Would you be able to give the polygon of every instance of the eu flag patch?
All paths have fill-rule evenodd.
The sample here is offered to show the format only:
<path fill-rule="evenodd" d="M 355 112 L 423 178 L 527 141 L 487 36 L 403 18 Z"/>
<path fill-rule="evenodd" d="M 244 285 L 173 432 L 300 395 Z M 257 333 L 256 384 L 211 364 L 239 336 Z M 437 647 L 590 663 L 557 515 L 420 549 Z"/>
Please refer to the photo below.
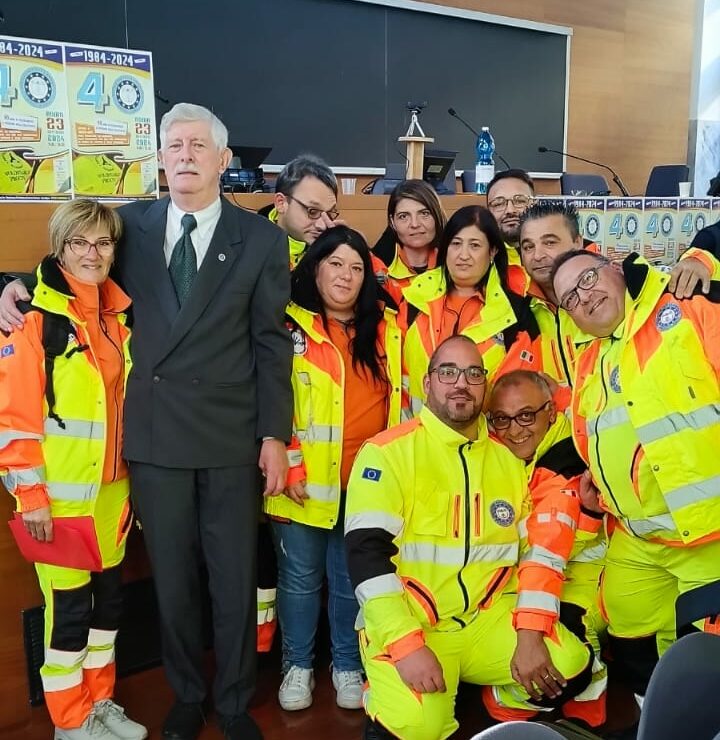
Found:
<path fill-rule="evenodd" d="M 9 344 L 0 348 L 0 358 L 10 357 L 8 356 L 14 355 L 14 344 Z"/>
<path fill-rule="evenodd" d="M 367 480 L 376 482 L 380 480 L 382 474 L 382 470 L 369 467 L 365 467 L 362 473 L 362 478 Z"/>

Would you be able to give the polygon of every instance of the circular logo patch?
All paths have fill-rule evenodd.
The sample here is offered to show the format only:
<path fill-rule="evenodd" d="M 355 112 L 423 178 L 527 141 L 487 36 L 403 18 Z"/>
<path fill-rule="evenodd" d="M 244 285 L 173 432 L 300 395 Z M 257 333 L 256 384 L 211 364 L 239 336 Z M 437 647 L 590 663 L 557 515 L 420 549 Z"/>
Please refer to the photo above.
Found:
<path fill-rule="evenodd" d="M 291 333 L 291 339 L 292 337 L 294 355 L 304 355 L 307 350 L 307 340 L 304 333 L 299 329 L 294 329 Z"/>
<path fill-rule="evenodd" d="M 609 382 L 612 389 L 615 393 L 620 393 L 621 389 L 619 377 L 619 365 L 613 368 L 610 374 Z"/>
<path fill-rule="evenodd" d="M 504 500 L 495 500 L 490 506 L 490 511 L 492 518 L 498 526 L 508 527 L 512 525 L 515 519 L 515 512 L 511 504 Z"/>
<path fill-rule="evenodd" d="M 674 303 L 669 303 L 660 309 L 656 317 L 656 327 L 661 331 L 667 330 L 675 326 L 681 320 L 681 311 L 679 306 Z"/>

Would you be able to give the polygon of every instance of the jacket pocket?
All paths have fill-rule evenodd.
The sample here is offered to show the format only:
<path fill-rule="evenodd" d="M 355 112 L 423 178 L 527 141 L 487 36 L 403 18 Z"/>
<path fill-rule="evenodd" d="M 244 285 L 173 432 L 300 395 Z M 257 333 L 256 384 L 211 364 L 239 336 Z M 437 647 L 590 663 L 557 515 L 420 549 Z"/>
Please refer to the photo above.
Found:
<path fill-rule="evenodd" d="M 430 489 L 417 496 L 412 516 L 412 530 L 419 535 L 431 535 L 440 537 L 448 535 L 448 521 L 452 516 L 453 510 L 450 506 L 450 493 L 439 489 Z"/>
<path fill-rule="evenodd" d="M 428 620 L 429 626 L 433 626 L 440 620 L 435 601 L 430 592 L 422 583 L 415 579 L 407 577 L 401 577 L 406 593 L 411 596 L 424 612 Z"/>
<path fill-rule="evenodd" d="M 119 546 L 127 536 L 133 520 L 133 513 L 129 498 L 127 499 L 123 506 L 119 520 L 116 538 L 116 545 Z"/>

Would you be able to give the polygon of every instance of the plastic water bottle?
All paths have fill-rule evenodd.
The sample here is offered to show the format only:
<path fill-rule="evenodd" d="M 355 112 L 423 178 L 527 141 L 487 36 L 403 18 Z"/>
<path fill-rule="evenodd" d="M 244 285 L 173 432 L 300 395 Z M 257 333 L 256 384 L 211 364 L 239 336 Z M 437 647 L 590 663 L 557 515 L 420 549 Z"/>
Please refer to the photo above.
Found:
<path fill-rule="evenodd" d="M 488 184 L 495 175 L 494 161 L 495 145 L 494 140 L 490 132 L 489 127 L 483 126 L 476 145 L 476 193 L 481 194 L 486 194 Z"/>

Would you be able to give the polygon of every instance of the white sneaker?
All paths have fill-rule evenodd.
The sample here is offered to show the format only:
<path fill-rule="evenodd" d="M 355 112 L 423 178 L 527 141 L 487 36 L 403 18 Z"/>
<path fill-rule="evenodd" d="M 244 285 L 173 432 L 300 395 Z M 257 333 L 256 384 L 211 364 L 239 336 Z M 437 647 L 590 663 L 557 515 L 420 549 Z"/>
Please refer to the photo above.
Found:
<path fill-rule="evenodd" d="M 144 740 L 148 735 L 148 729 L 127 717 L 123 708 L 110 699 L 94 703 L 94 712 L 103 724 L 110 730 L 113 735 L 122 740 Z"/>
<path fill-rule="evenodd" d="M 347 709 L 359 709 L 364 705 L 362 700 L 364 688 L 362 674 L 360 671 L 337 671 L 333 669 L 332 674 L 332 682 L 336 692 L 336 702 L 339 707 Z"/>
<path fill-rule="evenodd" d="M 278 693 L 279 702 L 282 708 L 287 711 L 295 711 L 304 709 L 310 707 L 313 700 L 312 695 L 315 685 L 313 670 L 302 668 L 298 666 L 291 666 L 284 677 Z"/>
<path fill-rule="evenodd" d="M 80 727 L 71 729 L 55 728 L 54 740 L 117 740 L 117 736 L 112 733 L 100 720 L 93 710 Z"/>

